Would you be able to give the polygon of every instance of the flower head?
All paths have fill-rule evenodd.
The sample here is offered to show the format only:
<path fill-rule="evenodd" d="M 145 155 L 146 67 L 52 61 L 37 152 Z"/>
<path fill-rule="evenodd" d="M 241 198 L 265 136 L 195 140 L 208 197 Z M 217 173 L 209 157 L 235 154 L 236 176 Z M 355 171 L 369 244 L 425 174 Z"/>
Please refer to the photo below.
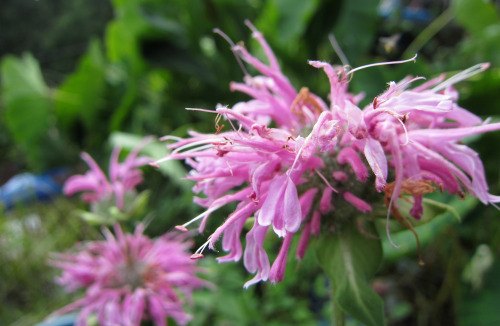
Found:
<path fill-rule="evenodd" d="M 100 202 L 114 199 L 118 208 L 122 210 L 124 206 L 124 197 L 127 192 L 133 190 L 143 180 L 142 173 L 138 168 L 151 162 L 151 158 L 137 155 L 143 146 L 139 146 L 128 155 L 124 162 L 119 163 L 119 155 L 122 150 L 118 147 L 114 148 L 110 159 L 109 174 L 109 181 L 104 173 L 90 155 L 84 152 L 80 155 L 91 169 L 83 175 L 75 175 L 69 178 L 65 183 L 63 191 L 68 196 L 78 192 L 84 192 L 82 198 L 87 202 Z"/>
<path fill-rule="evenodd" d="M 115 236 L 108 229 L 104 229 L 106 240 L 80 244 L 77 253 L 57 254 L 49 264 L 62 269 L 62 275 L 57 282 L 66 287 L 69 292 L 82 288 L 86 290 L 83 298 L 68 305 L 55 313 L 64 313 L 80 308 L 77 325 L 87 325 L 86 319 L 94 313 L 101 325 L 122 325 L 139 326 L 142 320 L 152 320 L 157 325 L 166 325 L 166 318 L 171 316 L 178 324 L 185 325 L 191 318 L 183 309 L 183 296 L 190 298 L 192 290 L 209 285 L 206 281 L 200 279 L 194 274 L 200 271 L 187 251 L 191 245 L 183 234 L 167 234 L 155 240 L 150 239 L 143 234 L 143 226 L 139 225 L 133 234 L 124 234 L 117 223 L 114 228 Z"/>
<path fill-rule="evenodd" d="M 412 89 L 410 84 L 419 78 L 408 78 L 398 83 L 390 82 L 388 90 L 363 109 L 358 106 L 361 96 L 348 93 L 347 86 L 354 71 L 317 61 L 310 61 L 311 66 L 323 69 L 330 81 L 329 106 L 305 87 L 297 92 L 282 73 L 274 55 L 260 33 L 251 26 L 269 61 L 268 66 L 253 56 L 241 45 L 232 46 L 235 53 L 260 72 L 260 76 L 245 76 L 244 83 L 232 83 L 230 88 L 251 95 L 251 100 L 235 104 L 232 108 L 219 106 L 215 109 L 217 134 L 190 133 L 191 138 L 179 140 L 169 146 L 173 150 L 166 159 L 184 159 L 193 168 L 188 177 L 197 182 L 192 190 L 205 196 L 194 200 L 208 210 L 179 228 L 201 219 L 200 231 L 212 212 L 231 202 L 237 202 L 236 210 L 218 227 L 198 253 L 208 246 L 213 249 L 216 241 L 223 235 L 222 248 L 230 253 L 218 261 L 238 261 L 242 256 L 248 272 L 257 274 L 245 286 L 269 279 L 273 282 L 282 281 L 292 237 L 300 233 L 297 255 L 300 259 L 305 253 L 310 235 L 318 235 L 321 229 L 333 229 L 356 216 L 371 214 L 373 205 L 386 200 L 389 214 L 398 214 L 397 198 L 404 195 L 414 204 L 411 213 L 417 219 L 422 215 L 422 196 L 438 187 L 453 194 L 469 193 L 487 203 L 500 201 L 500 197 L 489 195 L 481 161 L 473 150 L 458 142 L 465 136 L 500 129 L 500 124 L 488 124 L 456 104 L 457 94 L 451 84 L 485 69 L 487 65 L 478 65 L 446 81 L 435 79 Z M 270 227 L 283 241 L 280 253 L 271 265 L 262 244 Z M 244 252 L 240 240 L 246 221 L 254 217 L 253 227 L 246 235 L 246 246 Z M 222 132 L 219 125 L 220 115 L 229 120 L 232 130 Z"/>

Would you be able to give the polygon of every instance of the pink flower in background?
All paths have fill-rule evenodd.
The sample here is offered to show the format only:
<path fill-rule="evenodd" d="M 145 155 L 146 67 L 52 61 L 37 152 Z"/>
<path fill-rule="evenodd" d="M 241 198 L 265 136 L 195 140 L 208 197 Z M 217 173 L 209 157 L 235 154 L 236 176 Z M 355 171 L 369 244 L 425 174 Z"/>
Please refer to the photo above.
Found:
<path fill-rule="evenodd" d="M 78 192 L 84 192 L 82 198 L 87 202 L 98 202 L 110 200 L 114 198 L 116 202 L 116 206 L 121 210 L 124 205 L 124 196 L 126 192 L 134 189 L 137 185 L 143 181 L 142 173 L 139 167 L 146 165 L 152 161 L 149 157 L 141 156 L 137 156 L 143 146 L 139 146 L 128 155 L 124 162 L 119 163 L 120 148 L 114 148 L 110 160 L 109 173 L 110 181 L 89 154 L 84 152 L 80 155 L 91 169 L 83 175 L 75 175 L 69 178 L 65 183 L 63 191 L 65 195 L 72 195 Z M 147 139 L 143 145 L 149 140 Z"/>
<path fill-rule="evenodd" d="M 346 221 L 372 212 L 374 205 L 388 205 L 388 214 L 399 215 L 396 199 L 403 195 L 414 204 L 411 213 L 417 220 L 422 214 L 422 196 L 438 188 L 462 196 L 466 191 L 486 203 L 499 202 L 500 198 L 489 194 L 482 164 L 476 153 L 458 141 L 466 136 L 500 129 L 500 124 L 488 124 L 456 104 L 457 94 L 452 84 L 485 69 L 488 65 L 475 66 L 447 80 L 435 79 L 413 89 L 407 89 L 417 78 L 389 84 L 389 89 L 363 109 L 358 107 L 361 96 L 348 93 L 347 86 L 352 73 L 360 68 L 349 71 L 320 61 L 310 61 L 311 66 L 323 69 L 329 78 L 331 86 L 328 105 L 304 87 L 298 93 L 282 73 L 274 55 L 260 33 L 249 23 L 269 62 L 268 66 L 253 56 L 241 45 L 233 46 L 233 51 L 262 74 L 254 77 L 246 75 L 243 83 L 232 83 L 230 88 L 251 95 L 251 100 L 235 104 L 232 108 L 218 106 L 215 111 L 196 109 L 205 112 L 215 113 L 216 134 L 190 133 L 191 139 L 165 138 L 177 141 L 169 146 L 174 151 L 165 159 L 185 159 L 192 169 L 187 178 L 197 182 L 192 191 L 203 196 L 194 198 L 206 211 L 177 229 L 185 230 L 191 222 L 201 220 L 200 233 L 211 213 L 228 203 L 237 202 L 236 209 L 215 231 L 194 256 L 199 258 L 206 247 L 213 249 L 216 241 L 222 236 L 222 249 L 229 253 L 218 261 L 237 261 L 243 258 L 246 269 L 256 275 L 245 286 L 261 281 L 280 282 L 283 278 L 292 238 L 298 233 L 300 237 L 296 253 L 298 259 L 304 256 L 311 235 L 318 235 L 321 229 L 333 230 Z M 272 265 L 264 248 L 264 241 L 270 228 L 283 242 L 279 253 Z M 240 238 L 248 219 L 253 219 L 253 227 L 246 235 L 246 245 L 244 251 Z M 221 117 L 227 119 L 231 130 L 222 132 Z"/>
<path fill-rule="evenodd" d="M 200 271 L 188 251 L 192 243 L 187 241 L 184 234 L 167 234 L 155 240 L 149 238 L 143 235 L 143 226 L 139 225 L 133 234 L 124 234 L 117 223 L 114 228 L 115 236 L 108 229 L 104 229 L 106 240 L 81 243 L 75 253 L 57 254 L 49 264 L 62 269 L 62 275 L 57 281 L 69 291 L 74 291 L 81 288 L 85 289 L 84 297 L 59 310 L 55 314 L 61 314 L 80 309 L 76 326 L 87 325 L 87 318 L 94 314 L 101 325 L 121 325 L 139 326 L 143 320 L 151 320 L 157 325 L 166 325 L 167 317 L 173 318 L 178 324 L 185 325 L 191 318 L 184 310 L 184 298 L 190 299 L 192 291 L 211 284 L 198 278 L 195 274 Z"/>

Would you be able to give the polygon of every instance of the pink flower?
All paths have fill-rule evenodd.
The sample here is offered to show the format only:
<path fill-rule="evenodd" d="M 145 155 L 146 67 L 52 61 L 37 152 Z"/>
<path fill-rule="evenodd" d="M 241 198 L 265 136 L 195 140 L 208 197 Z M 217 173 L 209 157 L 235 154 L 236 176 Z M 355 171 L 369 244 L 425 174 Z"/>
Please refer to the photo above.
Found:
<path fill-rule="evenodd" d="M 69 291 L 74 291 L 81 288 L 85 289 L 85 296 L 54 313 L 61 314 L 80 308 L 76 326 L 86 326 L 88 317 L 94 314 L 101 325 L 122 325 L 139 326 L 142 320 L 151 320 L 157 325 L 166 325 L 166 317 L 171 317 L 179 324 L 184 325 L 190 320 L 190 316 L 183 309 L 184 302 L 183 297 L 191 298 L 191 291 L 211 284 L 196 277 L 195 273 L 200 271 L 187 251 L 192 244 L 182 235 L 171 233 L 154 240 L 143 235 L 143 226 L 139 225 L 133 234 L 124 234 L 117 223 L 114 228 L 115 236 L 108 229 L 104 229 L 106 240 L 79 244 L 77 253 L 57 254 L 49 264 L 62 269 L 62 275 L 57 281 Z"/>
<path fill-rule="evenodd" d="M 418 219 L 422 213 L 422 196 L 438 187 L 451 193 L 469 193 L 486 203 L 499 202 L 500 198 L 489 194 L 481 161 L 471 149 L 458 141 L 465 136 L 500 129 L 500 124 L 485 124 L 480 118 L 456 105 L 457 94 L 450 85 L 486 68 L 486 64 L 476 66 L 446 81 L 436 79 L 410 90 L 409 85 L 417 79 L 406 79 L 399 83 L 389 83 L 389 89 L 363 109 L 357 107 L 361 96 L 348 93 L 347 86 L 353 72 L 361 68 L 348 71 L 341 67 L 334 67 L 325 62 L 311 61 L 312 66 L 323 69 L 331 82 L 330 106 L 304 87 L 298 93 L 282 73 L 272 52 L 260 33 L 252 25 L 253 37 L 259 41 L 270 64 L 264 64 L 239 45 L 233 47 L 243 60 L 258 70 L 262 75 L 254 77 L 246 75 L 243 83 L 232 83 L 231 88 L 251 95 L 252 100 L 236 104 L 232 109 L 220 106 L 215 109 L 217 134 L 200 134 L 192 131 L 189 139 L 164 138 L 177 140 L 169 146 L 174 151 L 165 159 L 184 159 L 192 168 L 188 178 L 197 182 L 192 191 L 205 195 L 194 201 L 208 210 L 178 228 L 183 229 L 194 221 L 201 220 L 200 231 L 203 231 L 206 221 L 212 212 L 231 202 L 237 202 L 237 208 L 215 231 L 197 253 L 198 258 L 206 247 L 214 249 L 215 242 L 223 235 L 222 248 L 230 253 L 218 261 L 237 261 L 243 256 L 247 270 L 257 275 L 244 286 L 267 280 L 277 282 L 282 281 L 292 238 L 296 233 L 301 233 L 297 251 L 298 259 L 305 254 L 310 235 L 318 235 L 321 228 L 331 229 L 357 216 L 372 213 L 372 205 L 385 199 L 389 213 L 399 214 L 396 199 L 403 195 L 413 197 L 412 215 Z M 279 255 L 271 265 L 263 246 L 265 235 L 270 227 L 283 242 Z M 239 238 L 248 219 L 254 219 L 253 227 L 246 235 L 246 246 L 244 252 Z M 228 120 L 232 130 L 222 132 L 219 124 L 221 115 Z"/>
<path fill-rule="evenodd" d="M 100 202 L 115 199 L 117 207 L 122 210 L 124 206 L 124 196 L 127 191 L 132 191 L 137 185 L 143 181 L 142 172 L 138 168 L 151 162 L 150 158 L 143 156 L 137 156 L 139 152 L 150 139 L 146 139 L 144 143 L 132 151 L 121 164 L 118 160 L 121 149 L 117 147 L 113 151 L 110 160 L 109 173 L 110 181 L 89 154 L 84 152 L 80 155 L 91 169 L 83 175 L 75 175 L 69 178 L 65 183 L 63 191 L 65 195 L 72 195 L 78 192 L 84 192 L 82 198 L 87 202 Z"/>

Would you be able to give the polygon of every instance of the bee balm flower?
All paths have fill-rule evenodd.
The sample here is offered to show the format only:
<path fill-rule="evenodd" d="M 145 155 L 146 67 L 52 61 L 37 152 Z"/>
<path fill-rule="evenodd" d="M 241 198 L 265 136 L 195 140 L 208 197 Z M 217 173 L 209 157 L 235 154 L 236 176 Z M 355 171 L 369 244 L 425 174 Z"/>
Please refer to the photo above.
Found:
<path fill-rule="evenodd" d="M 114 228 L 115 234 L 104 228 L 106 240 L 80 244 L 77 253 L 57 254 L 49 264 L 62 269 L 62 275 L 57 281 L 71 292 L 81 288 L 86 290 L 83 298 L 70 304 L 55 313 L 60 314 L 80 309 L 76 326 L 87 325 L 88 316 L 95 315 L 101 325 L 122 325 L 139 326 L 143 320 L 151 320 L 157 325 L 166 325 L 166 318 L 171 316 L 178 324 L 185 325 L 191 318 L 183 309 L 183 296 L 190 299 L 192 291 L 208 285 L 206 281 L 200 279 L 194 274 L 199 271 L 187 250 L 192 245 L 183 235 L 167 234 L 155 240 L 150 239 L 143 235 L 143 226 L 139 224 L 134 234 L 124 234 L 117 223 Z"/>
<path fill-rule="evenodd" d="M 389 213 L 399 216 L 396 199 L 403 195 L 413 196 L 412 216 L 419 218 L 422 211 L 422 195 L 434 190 L 434 185 L 451 193 L 461 194 L 466 191 L 486 202 L 499 202 L 500 198 L 488 194 L 481 161 L 471 149 L 457 142 L 464 136 L 500 129 L 500 124 L 481 124 L 481 119 L 456 105 L 457 93 L 450 87 L 453 83 L 484 69 L 485 65 L 474 67 L 447 81 L 433 80 L 412 90 L 407 89 L 415 79 L 390 84 L 389 89 L 362 110 L 358 105 L 361 97 L 347 92 L 348 81 L 356 69 L 349 71 L 342 67 L 334 67 L 325 62 L 311 61 L 312 66 L 323 69 L 331 81 L 330 106 L 304 87 L 297 92 L 280 70 L 277 60 L 260 33 L 251 26 L 254 38 L 260 43 L 270 64 L 265 64 L 253 56 L 241 45 L 233 46 L 233 51 L 262 74 L 255 77 L 246 75 L 243 83 L 231 83 L 231 89 L 251 95 L 252 100 L 235 104 L 232 109 L 221 106 L 216 107 L 216 134 L 204 134 L 190 132 L 190 139 L 164 138 L 177 140 L 169 146 L 174 151 L 165 159 L 183 159 L 193 168 L 187 178 L 197 182 L 193 189 L 195 193 L 202 193 L 204 197 L 195 198 L 195 202 L 208 210 L 178 228 L 183 229 L 194 221 L 201 220 L 200 231 L 204 229 L 206 221 L 212 212 L 229 203 L 237 202 L 236 209 L 215 231 L 197 253 L 198 258 L 207 246 L 213 250 L 215 242 L 222 236 L 222 248 L 229 253 L 218 261 L 237 261 L 242 258 L 248 271 L 257 275 L 244 286 L 267 280 L 278 282 L 282 280 L 292 239 L 296 234 L 301 234 L 296 254 L 300 259 L 305 253 L 310 235 L 318 235 L 321 229 L 332 230 L 356 217 L 372 214 L 374 204 L 386 202 Z M 283 238 L 281 250 L 271 266 L 263 245 L 266 234 L 271 228 L 278 237 Z M 253 218 L 253 227 L 246 235 L 246 246 L 244 252 L 240 240 L 246 221 Z M 223 132 L 220 125 L 221 115 L 228 120 L 232 130 Z"/>
<path fill-rule="evenodd" d="M 118 160 L 121 149 L 117 147 L 113 151 L 110 159 L 109 174 L 110 179 L 109 181 L 104 173 L 90 155 L 84 152 L 80 155 L 91 169 L 84 175 L 75 175 L 69 178 L 65 183 L 63 191 L 67 195 L 71 195 L 78 192 L 85 192 L 82 196 L 86 202 L 100 202 L 109 200 L 114 198 L 117 207 L 122 210 L 124 206 L 124 197 L 127 192 L 133 190 L 138 184 L 142 182 L 142 173 L 138 168 L 151 162 L 150 158 L 143 156 L 137 156 L 142 147 L 140 145 L 128 155 L 124 162 L 120 163 Z"/>

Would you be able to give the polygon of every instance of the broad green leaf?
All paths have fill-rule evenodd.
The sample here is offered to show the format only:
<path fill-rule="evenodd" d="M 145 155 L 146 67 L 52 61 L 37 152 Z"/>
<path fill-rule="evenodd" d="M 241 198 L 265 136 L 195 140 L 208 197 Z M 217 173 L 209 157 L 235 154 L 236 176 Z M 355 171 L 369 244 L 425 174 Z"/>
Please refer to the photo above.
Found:
<path fill-rule="evenodd" d="M 379 267 L 382 259 L 382 249 L 380 240 L 369 238 L 361 234 L 353 223 L 330 234 L 322 233 L 316 243 L 316 254 L 320 264 L 330 279 L 333 289 L 334 301 L 347 313 L 362 323 L 368 326 L 379 325 L 385 325 L 383 302 L 376 292 L 370 287 L 370 281 Z M 375 228 L 370 223 L 367 231 L 375 235 Z"/>
<path fill-rule="evenodd" d="M 452 9 L 457 21 L 468 30 L 467 31 L 476 36 L 480 36 L 487 27 L 496 24 L 500 23 L 497 11 L 493 2 L 477 0 L 456 0 L 452 2 Z"/>
<path fill-rule="evenodd" d="M 113 63 L 121 62 L 125 64 L 130 68 L 132 72 L 137 73 L 143 70 L 144 66 L 138 45 L 137 36 L 138 31 L 134 30 L 131 30 L 131 26 L 128 25 L 129 22 L 119 21 L 113 21 L 107 27 L 105 39 L 108 59 Z"/>
<path fill-rule="evenodd" d="M 30 54 L 25 54 L 21 59 L 11 56 L 4 58 L 1 65 L 2 93 L 2 97 L 5 105 L 5 122 L 14 139 L 26 155 L 33 168 L 37 167 L 42 155 L 42 142 L 46 135 L 49 127 L 49 118 L 52 105 L 50 98 L 49 90 L 42 76 L 39 65 L 35 58 Z"/>
<path fill-rule="evenodd" d="M 80 62 L 76 71 L 68 77 L 58 90 L 56 94 L 56 111 L 57 117 L 65 127 L 69 127 L 75 118 L 81 116 L 88 130 L 90 130 L 95 127 L 97 114 L 103 104 L 103 97 L 106 87 L 106 71 L 104 55 L 98 41 L 93 41 L 90 45 L 88 52 L 83 57 Z"/>

